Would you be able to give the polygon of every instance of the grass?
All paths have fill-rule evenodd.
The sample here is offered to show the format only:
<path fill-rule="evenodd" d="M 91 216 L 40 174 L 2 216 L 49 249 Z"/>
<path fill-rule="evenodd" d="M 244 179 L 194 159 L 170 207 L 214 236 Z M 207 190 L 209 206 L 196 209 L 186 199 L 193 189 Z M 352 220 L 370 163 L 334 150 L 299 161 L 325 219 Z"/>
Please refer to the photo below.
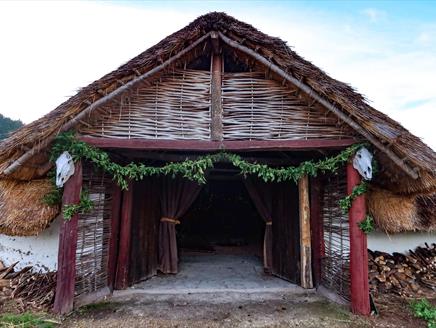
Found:
<path fill-rule="evenodd" d="M 430 328 L 436 328 L 436 307 L 432 305 L 429 301 L 425 299 L 421 299 L 421 300 L 412 301 L 410 305 L 410 306 L 415 317 L 425 320 L 427 323 L 427 327 Z"/>
<path fill-rule="evenodd" d="M 9 328 L 53 328 L 57 326 L 58 322 L 43 317 L 43 316 L 27 312 L 20 314 L 4 314 L 0 316 L 0 327 Z"/>

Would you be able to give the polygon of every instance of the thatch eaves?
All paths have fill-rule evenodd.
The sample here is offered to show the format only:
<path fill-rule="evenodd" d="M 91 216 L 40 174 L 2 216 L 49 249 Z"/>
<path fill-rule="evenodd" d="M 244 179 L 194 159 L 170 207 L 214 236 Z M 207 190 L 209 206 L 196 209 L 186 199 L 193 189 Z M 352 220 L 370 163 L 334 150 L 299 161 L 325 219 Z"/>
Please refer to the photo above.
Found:
<path fill-rule="evenodd" d="M 425 195 L 399 195 L 383 189 L 372 187 L 367 195 L 367 204 L 369 214 L 374 217 L 377 227 L 381 230 L 387 233 L 396 233 L 408 231 L 436 231 L 436 193 Z"/>
<path fill-rule="evenodd" d="M 381 182 L 383 186 L 404 193 L 428 192 L 436 189 L 436 155 L 433 150 L 395 121 L 368 105 L 363 96 L 348 85 L 332 78 L 313 64 L 299 56 L 280 39 L 266 35 L 250 25 L 237 20 L 223 13 L 214 12 L 200 17 L 184 28 L 171 35 L 112 72 L 82 89 L 74 96 L 40 119 L 20 129 L 0 145 L 0 174 L 13 162 L 24 153 L 60 131 L 61 127 L 81 112 L 92 103 L 118 88 L 121 81 L 125 83 L 148 71 L 177 54 L 203 36 L 212 31 L 218 31 L 233 40 L 251 49 L 283 70 L 310 87 L 319 95 L 332 103 L 410 166 L 418 172 L 419 178 L 414 180 L 402 172 L 400 168 L 390 162 L 381 151 L 378 155 L 388 169 Z M 14 174 L 15 178 L 29 179 L 37 176 L 35 171 L 25 174 Z M 394 181 L 387 176 L 391 171 Z"/>
<path fill-rule="evenodd" d="M 26 236 L 37 235 L 42 231 L 56 218 L 60 211 L 59 206 L 49 206 L 42 201 L 43 196 L 53 188 L 51 182 L 47 179 L 43 179 L 28 181 L 6 180 L 1 178 L 0 183 L 0 233 L 15 236 Z"/>

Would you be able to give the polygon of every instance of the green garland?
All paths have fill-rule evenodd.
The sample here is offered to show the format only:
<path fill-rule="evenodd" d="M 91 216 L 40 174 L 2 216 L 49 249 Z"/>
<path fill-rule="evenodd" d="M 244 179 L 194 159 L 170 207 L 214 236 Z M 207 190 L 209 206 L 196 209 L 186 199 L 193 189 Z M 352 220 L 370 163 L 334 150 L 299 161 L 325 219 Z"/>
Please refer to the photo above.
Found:
<path fill-rule="evenodd" d="M 83 214 L 91 212 L 94 206 L 93 202 L 92 201 L 89 196 L 89 192 L 86 190 L 82 190 L 80 194 L 80 199 L 79 204 L 68 204 L 64 205 L 63 212 L 63 216 L 65 220 L 69 221 L 76 213 L 80 213 Z"/>
<path fill-rule="evenodd" d="M 360 184 L 354 187 L 350 195 L 348 195 L 339 201 L 339 204 L 344 214 L 348 212 L 351 207 L 353 202 L 355 198 L 366 193 L 367 192 L 368 184 L 366 181 L 362 180 Z"/>
<path fill-rule="evenodd" d="M 336 172 L 358 150 L 365 144 L 356 144 L 351 146 L 334 156 L 318 161 L 305 161 L 296 167 L 292 166 L 275 168 L 270 167 L 266 164 L 252 163 L 246 161 L 236 154 L 223 152 L 201 156 L 195 160 L 187 160 L 180 162 L 172 162 L 160 167 L 148 166 L 141 163 L 132 162 L 124 166 L 113 162 L 105 151 L 77 139 L 74 132 L 66 132 L 58 135 L 52 146 L 50 160 L 54 163 L 59 156 L 65 151 L 69 152 L 75 162 L 81 159 L 87 160 L 112 177 L 115 182 L 124 190 L 128 188 L 128 180 L 140 181 L 145 177 L 160 175 L 181 176 L 195 182 L 202 184 L 206 183 L 206 171 L 214 167 L 214 163 L 225 161 L 229 162 L 238 169 L 243 176 L 254 175 L 266 182 L 298 181 L 303 175 L 316 176 L 320 172 Z M 81 195 L 81 204 L 72 204 L 64 206 L 64 217 L 70 218 L 76 213 L 90 210 L 92 201 L 86 199 Z M 340 205 L 344 212 L 348 211 L 354 198 L 366 192 L 367 182 L 363 182 L 354 188 L 352 193 L 340 201 Z M 53 190 L 44 197 L 44 201 L 50 205 L 59 204 L 62 198 L 63 189 L 58 189 L 54 186 Z"/>
<path fill-rule="evenodd" d="M 375 230 L 375 225 L 373 217 L 369 215 L 366 215 L 365 219 L 358 223 L 359 228 L 366 234 L 368 234 Z"/>

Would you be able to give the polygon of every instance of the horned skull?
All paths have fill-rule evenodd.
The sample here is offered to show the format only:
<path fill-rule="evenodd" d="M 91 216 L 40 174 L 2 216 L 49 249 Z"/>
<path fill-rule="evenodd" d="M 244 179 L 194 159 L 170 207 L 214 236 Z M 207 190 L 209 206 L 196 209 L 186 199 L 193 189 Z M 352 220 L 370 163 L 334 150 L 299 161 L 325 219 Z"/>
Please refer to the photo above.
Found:
<path fill-rule="evenodd" d="M 63 187 L 64 183 L 73 175 L 75 171 L 74 164 L 72 157 L 67 151 L 64 151 L 58 158 L 56 161 L 56 186 L 59 188 Z"/>
<path fill-rule="evenodd" d="M 360 174 L 365 180 L 371 180 L 373 171 L 372 170 L 372 160 L 373 156 L 365 147 L 361 147 L 356 153 L 353 159 L 353 166 Z"/>

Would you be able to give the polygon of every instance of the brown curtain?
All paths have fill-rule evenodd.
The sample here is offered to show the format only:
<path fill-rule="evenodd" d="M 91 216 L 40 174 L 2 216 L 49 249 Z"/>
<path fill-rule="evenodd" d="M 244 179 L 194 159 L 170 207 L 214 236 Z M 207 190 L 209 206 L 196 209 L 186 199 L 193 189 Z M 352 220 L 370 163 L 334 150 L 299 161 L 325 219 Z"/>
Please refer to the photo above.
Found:
<path fill-rule="evenodd" d="M 264 268 L 265 272 L 271 273 L 272 265 L 272 215 L 273 189 L 271 183 L 265 183 L 258 179 L 254 179 L 246 178 L 244 182 L 248 192 L 258 212 L 265 222 L 264 246 L 263 248 Z"/>
<path fill-rule="evenodd" d="M 162 181 L 160 197 L 161 203 L 161 218 L 159 228 L 159 268 L 162 273 L 178 273 L 178 258 L 176 234 L 176 225 L 192 204 L 201 190 L 201 186 L 194 182 L 178 177 L 162 177 Z"/>

